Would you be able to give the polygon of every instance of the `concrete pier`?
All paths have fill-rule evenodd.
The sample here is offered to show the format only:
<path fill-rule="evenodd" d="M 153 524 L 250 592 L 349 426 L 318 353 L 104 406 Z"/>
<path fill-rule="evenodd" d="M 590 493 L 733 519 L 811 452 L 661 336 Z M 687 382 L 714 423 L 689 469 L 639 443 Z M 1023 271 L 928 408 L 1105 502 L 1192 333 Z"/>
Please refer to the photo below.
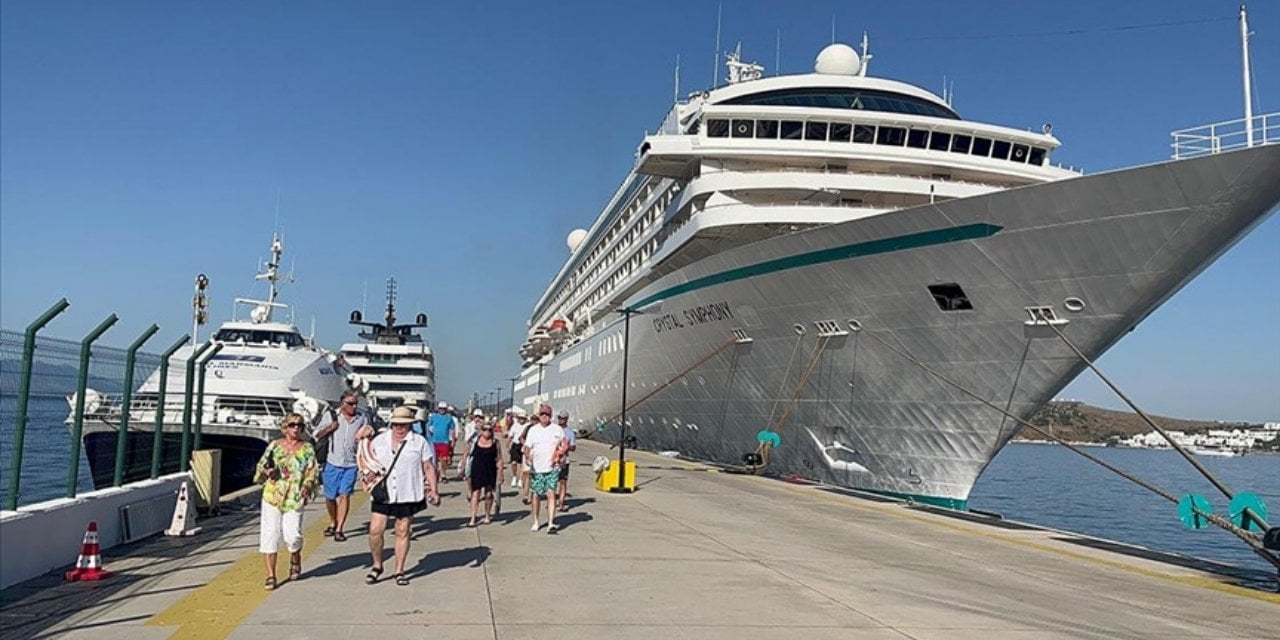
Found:
<path fill-rule="evenodd" d="M 639 452 L 639 491 L 619 496 L 594 491 L 588 460 L 607 451 L 602 445 L 581 442 L 571 480 L 570 511 L 557 517 L 560 533 L 530 532 L 527 508 L 508 493 L 501 516 L 491 525 L 465 529 L 467 517 L 459 481 L 444 485 L 444 505 L 427 510 L 417 521 L 409 566 L 413 583 L 405 588 L 388 579 L 365 586 L 367 504 L 362 497 L 352 517 L 354 535 L 341 544 L 323 536 L 323 505 L 308 507 L 303 579 L 285 582 L 287 559 L 281 558 L 281 587 L 264 592 L 255 502 L 200 523 L 206 530 L 193 539 L 154 539 L 125 547 L 105 559 L 116 577 L 102 583 L 63 583 L 52 574 L 1 592 L 0 634 L 7 638 L 440 638 L 612 638 L 673 640 L 679 638 L 1275 638 L 1280 636 L 1280 600 L 1266 574 L 1239 572 L 1068 534 L 1009 523 L 977 522 L 819 487 L 720 472 L 710 467 Z"/>

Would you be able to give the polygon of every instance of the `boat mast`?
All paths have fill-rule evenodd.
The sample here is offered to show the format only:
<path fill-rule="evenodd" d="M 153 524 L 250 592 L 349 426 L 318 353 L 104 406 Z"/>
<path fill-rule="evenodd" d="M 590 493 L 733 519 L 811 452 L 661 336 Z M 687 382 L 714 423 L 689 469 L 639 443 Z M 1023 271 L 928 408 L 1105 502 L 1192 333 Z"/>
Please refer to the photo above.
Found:
<path fill-rule="evenodd" d="M 1243 64 L 1243 80 L 1245 111 L 1246 147 L 1254 147 L 1253 117 L 1251 79 L 1251 69 L 1249 51 L 1249 36 L 1246 5 L 1242 3 L 1240 7 L 1240 26 Z"/>

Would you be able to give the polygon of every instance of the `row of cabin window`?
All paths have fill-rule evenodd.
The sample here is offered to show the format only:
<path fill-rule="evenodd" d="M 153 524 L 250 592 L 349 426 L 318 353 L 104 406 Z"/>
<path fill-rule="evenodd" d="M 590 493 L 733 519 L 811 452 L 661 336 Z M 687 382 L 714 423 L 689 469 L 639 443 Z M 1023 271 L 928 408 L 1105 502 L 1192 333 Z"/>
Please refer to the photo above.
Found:
<path fill-rule="evenodd" d="M 846 142 L 917 148 L 968 154 L 1042 166 L 1046 160 L 1047 149 L 1000 140 L 962 134 L 900 127 L 840 122 L 787 121 L 739 119 L 707 119 L 706 134 L 711 138 L 752 138 Z"/>
<path fill-rule="evenodd" d="M 582 284 L 571 292 L 567 289 L 563 289 L 561 294 L 557 296 L 557 302 L 568 293 L 570 298 L 575 296 L 583 286 L 591 282 L 598 276 L 600 272 L 611 267 L 618 256 L 630 247 L 637 237 L 643 234 L 646 229 L 656 223 L 658 216 L 674 200 L 675 190 L 671 188 L 654 205 L 648 209 L 642 222 L 630 229 L 626 241 L 612 249 L 608 255 L 593 268 L 587 277 L 581 279 Z M 619 221 L 623 223 L 629 221 L 632 214 L 630 212 Z M 601 250 L 612 238 L 612 232 L 600 246 Z"/>

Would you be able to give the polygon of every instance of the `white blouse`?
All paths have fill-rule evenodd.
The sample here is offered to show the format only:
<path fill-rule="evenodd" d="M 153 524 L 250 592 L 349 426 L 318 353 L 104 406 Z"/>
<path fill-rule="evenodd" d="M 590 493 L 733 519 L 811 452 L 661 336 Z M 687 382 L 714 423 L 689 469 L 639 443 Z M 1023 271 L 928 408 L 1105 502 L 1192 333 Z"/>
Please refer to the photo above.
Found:
<path fill-rule="evenodd" d="M 390 503 L 415 503 L 425 500 L 423 463 L 434 462 L 434 451 L 430 443 L 422 436 L 412 431 L 408 432 L 401 445 L 403 449 L 393 468 L 391 466 L 396 454 L 392 447 L 392 431 L 388 429 L 374 437 L 371 445 L 374 467 L 384 469 L 391 468 L 386 484 Z"/>

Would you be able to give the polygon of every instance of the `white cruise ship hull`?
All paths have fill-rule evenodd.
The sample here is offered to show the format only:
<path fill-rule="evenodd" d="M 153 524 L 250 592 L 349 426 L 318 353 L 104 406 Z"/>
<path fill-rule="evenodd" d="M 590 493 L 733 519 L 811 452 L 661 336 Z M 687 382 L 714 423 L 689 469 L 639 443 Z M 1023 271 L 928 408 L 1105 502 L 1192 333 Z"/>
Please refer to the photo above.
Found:
<path fill-rule="evenodd" d="M 622 303 L 643 312 L 630 320 L 628 401 L 633 403 L 677 378 L 627 413 L 639 447 L 735 465 L 756 449 L 761 430 L 775 432 L 781 443 L 769 453 L 768 471 L 961 508 L 986 465 L 1019 430 L 1018 423 L 952 389 L 880 342 L 892 344 L 921 363 L 1017 416 L 1027 418 L 1085 368 L 1049 327 L 1028 326 L 1028 307 L 1052 307 L 1061 331 L 1089 357 L 1096 358 L 1272 212 L 1280 201 L 1280 144 L 1052 182 L 914 208 L 786 235 L 725 251 L 666 275 Z M 573 425 L 609 442 L 617 439 L 623 368 L 623 322 L 617 314 L 580 342 L 522 373 L 515 400 L 530 408 L 539 397 L 572 414 Z M 973 309 L 940 310 L 929 285 L 958 283 Z M 736 337 L 741 339 L 681 377 L 682 372 Z"/>

